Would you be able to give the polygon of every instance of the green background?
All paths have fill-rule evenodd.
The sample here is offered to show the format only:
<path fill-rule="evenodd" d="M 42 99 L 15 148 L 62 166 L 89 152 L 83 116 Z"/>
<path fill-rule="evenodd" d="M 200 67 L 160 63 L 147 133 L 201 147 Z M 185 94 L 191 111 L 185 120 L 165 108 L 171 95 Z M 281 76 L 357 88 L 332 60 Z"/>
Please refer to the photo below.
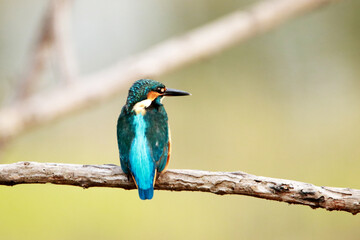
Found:
<path fill-rule="evenodd" d="M 172 157 L 169 168 L 221 171 L 243 171 L 257 175 L 297 180 L 325 186 L 360 188 L 359 174 L 360 164 L 360 2 L 356 0 L 345 0 L 301 17 L 218 55 L 156 79 L 170 87 L 192 92 L 192 97 L 164 99 L 172 131 Z M 156 191 L 152 201 L 140 201 L 136 191 L 96 188 L 85 190 L 77 187 L 48 185 L 22 185 L 12 187 L 0 186 L 0 239 L 218 239 L 360 239 L 360 218 L 344 212 L 334 212 L 241 196 L 217 196 L 209 193 Z M 140 52 L 161 41 L 185 32 L 238 9 L 244 9 L 256 1 L 218 1 L 214 0 L 184 1 L 114 1 L 77 0 L 72 11 L 73 37 L 82 74 L 95 72 L 129 55 Z M 12 141 L 1 153 L 1 163 L 27 161 L 87 164 L 119 164 L 115 131 L 118 114 L 126 99 L 127 88 L 114 98 L 46 125 L 31 130 Z M 36 36 L 37 27 L 47 4 L 45 0 L 22 1 L 0 0 L 0 98 L 9 100 L 18 79 L 28 62 L 28 55 Z M 56 65 L 49 60 L 48 69 L 43 75 L 39 87 L 43 91 L 56 86 Z"/>

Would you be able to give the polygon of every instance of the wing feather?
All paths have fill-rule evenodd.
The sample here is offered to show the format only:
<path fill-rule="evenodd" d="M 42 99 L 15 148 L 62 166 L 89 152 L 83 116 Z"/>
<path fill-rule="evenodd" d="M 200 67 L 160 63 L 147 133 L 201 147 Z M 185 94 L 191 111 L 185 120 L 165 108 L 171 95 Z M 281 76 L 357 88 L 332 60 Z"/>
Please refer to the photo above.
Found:
<path fill-rule="evenodd" d="M 131 145 L 133 140 L 135 136 L 135 131 L 133 126 L 131 122 L 131 115 L 126 113 L 125 109 L 123 108 L 117 122 L 117 135 L 118 145 L 120 157 L 121 166 L 124 173 L 129 175 L 130 173 L 130 160 L 129 158 Z"/>
<path fill-rule="evenodd" d="M 168 120 L 166 112 L 163 106 L 159 106 L 147 109 L 145 116 L 147 121 L 149 125 L 146 131 L 146 134 L 153 158 L 156 164 L 156 168 L 158 172 L 162 172 L 167 164 L 168 159 L 169 143 L 169 135 Z"/>

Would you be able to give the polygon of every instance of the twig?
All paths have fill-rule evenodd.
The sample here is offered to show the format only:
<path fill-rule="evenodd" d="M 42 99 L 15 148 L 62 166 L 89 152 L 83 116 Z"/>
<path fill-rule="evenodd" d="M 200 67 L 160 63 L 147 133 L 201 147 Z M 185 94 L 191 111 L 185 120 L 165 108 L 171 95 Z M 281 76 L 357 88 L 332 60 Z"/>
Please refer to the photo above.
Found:
<path fill-rule="evenodd" d="M 24 102 L 14 104 L 0 111 L 0 142 L 5 141 L 17 135 L 31 127 L 43 124 L 67 114 L 75 110 L 81 109 L 93 103 L 98 102 L 119 92 L 129 83 L 141 77 L 152 77 L 160 75 L 184 66 L 193 62 L 216 54 L 240 42 L 276 27 L 290 19 L 316 9 L 328 3 L 335 2 L 340 0 L 272 0 L 260 2 L 246 11 L 238 11 L 180 37 L 166 41 L 144 52 L 119 63 L 109 69 L 77 81 L 69 87 L 49 91 L 42 95 L 35 96 Z"/>
<path fill-rule="evenodd" d="M 355 215 L 360 212 L 360 190 L 345 188 L 323 187 L 316 186 L 312 184 L 295 181 L 257 176 L 241 172 L 213 172 L 193 170 L 169 170 L 159 176 L 156 182 L 155 189 L 159 190 L 182 191 L 194 191 L 209 192 L 220 195 L 231 194 L 244 195 L 295 204 L 305 205 L 315 208 L 323 208 L 330 211 L 336 210 L 349 212 Z M 128 179 L 119 166 L 101 165 L 89 165 L 23 162 L 9 164 L 0 164 L 0 185 L 6 185 L 11 186 L 19 184 L 44 183 L 79 186 L 84 188 L 95 187 L 113 187 L 127 189 L 135 189 L 134 183 Z"/>

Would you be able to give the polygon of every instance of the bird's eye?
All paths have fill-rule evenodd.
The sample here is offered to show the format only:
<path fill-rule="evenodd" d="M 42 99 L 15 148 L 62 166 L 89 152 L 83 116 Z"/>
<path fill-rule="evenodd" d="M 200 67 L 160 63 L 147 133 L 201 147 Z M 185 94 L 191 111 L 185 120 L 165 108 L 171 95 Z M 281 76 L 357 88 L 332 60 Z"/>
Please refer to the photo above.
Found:
<path fill-rule="evenodd" d="M 164 93 L 165 89 L 160 87 L 159 87 L 155 90 L 160 93 Z"/>

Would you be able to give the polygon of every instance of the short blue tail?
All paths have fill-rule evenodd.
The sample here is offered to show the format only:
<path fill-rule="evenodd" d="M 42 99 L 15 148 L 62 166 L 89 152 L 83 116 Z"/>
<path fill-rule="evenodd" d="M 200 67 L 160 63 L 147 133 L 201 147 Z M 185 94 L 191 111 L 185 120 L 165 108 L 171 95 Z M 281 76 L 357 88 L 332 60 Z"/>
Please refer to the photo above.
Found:
<path fill-rule="evenodd" d="M 141 189 L 139 188 L 138 190 L 139 196 L 141 200 L 145 200 L 147 199 L 149 200 L 153 198 L 153 196 L 154 190 L 152 186 L 151 188 L 147 189 L 143 190 L 145 189 Z"/>

